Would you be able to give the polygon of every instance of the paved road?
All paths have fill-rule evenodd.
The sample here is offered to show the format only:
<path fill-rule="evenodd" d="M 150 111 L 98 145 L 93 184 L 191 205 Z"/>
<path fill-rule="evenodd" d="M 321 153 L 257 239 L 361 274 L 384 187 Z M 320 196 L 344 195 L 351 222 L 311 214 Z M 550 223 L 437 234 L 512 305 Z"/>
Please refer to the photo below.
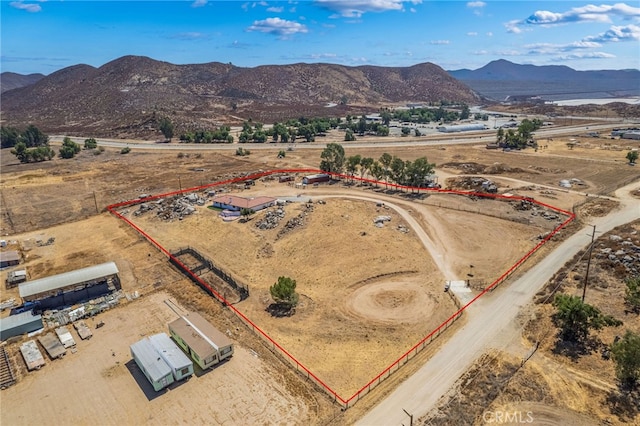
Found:
<path fill-rule="evenodd" d="M 100 146 L 122 149 L 121 148 L 127 147 L 138 150 L 197 151 L 213 150 L 228 151 L 235 151 L 239 146 L 251 150 L 269 150 L 281 149 L 293 145 L 297 149 L 324 149 L 327 144 L 320 141 L 309 143 L 304 142 L 292 144 L 273 143 L 217 144 L 156 143 L 138 140 L 123 140 L 95 138 Z M 474 135 L 437 133 L 418 139 L 410 137 L 396 138 L 384 138 L 366 137 L 367 142 L 338 142 L 345 147 L 364 148 L 392 148 L 412 146 L 424 146 L 470 144 L 485 144 L 495 142 L 495 130 L 490 130 L 481 135 Z M 535 132 L 535 138 L 539 140 L 565 135 L 583 134 L 587 131 L 610 130 L 615 127 L 626 126 L 621 123 L 555 127 L 542 128 Z M 57 135 L 49 138 L 54 143 L 61 143 L 65 136 Z M 70 137 L 76 142 L 82 145 L 86 137 Z"/>
<path fill-rule="evenodd" d="M 394 425 L 407 424 L 408 418 L 403 409 L 413 414 L 416 419 L 424 415 L 432 409 L 437 402 L 491 345 L 516 317 L 521 308 L 530 302 L 534 296 L 554 274 L 580 250 L 590 243 L 591 226 L 587 226 L 560 244 L 557 248 L 520 278 L 497 293 L 484 295 L 468 312 L 469 320 L 420 370 L 410 377 L 359 421 L 357 425 Z M 615 227 L 640 218 L 640 201 L 631 197 L 628 192 L 634 188 L 640 188 L 640 183 L 636 182 L 616 191 L 616 196 L 621 200 L 622 207 L 605 217 L 595 219 L 591 224 L 596 226 L 598 232 L 607 232 Z"/>

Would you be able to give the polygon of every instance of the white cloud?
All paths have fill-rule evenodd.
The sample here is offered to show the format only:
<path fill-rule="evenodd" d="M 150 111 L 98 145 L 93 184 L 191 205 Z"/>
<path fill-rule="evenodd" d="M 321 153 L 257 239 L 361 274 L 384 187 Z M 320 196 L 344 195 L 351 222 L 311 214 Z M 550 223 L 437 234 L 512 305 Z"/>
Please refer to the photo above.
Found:
<path fill-rule="evenodd" d="M 279 7 L 271 6 L 273 7 L 268 7 L 266 10 L 269 12 L 277 13 L 281 13 L 284 9 L 283 7 Z"/>
<path fill-rule="evenodd" d="M 414 8 L 412 7 L 409 9 L 411 13 L 415 13 L 418 11 Z"/>
<path fill-rule="evenodd" d="M 179 33 L 172 36 L 170 37 L 174 39 L 185 40 L 191 40 L 206 39 L 210 38 L 210 35 L 204 33 L 196 32 L 182 32 L 184 33 Z"/>
<path fill-rule="evenodd" d="M 336 12 L 332 17 L 336 17 L 340 16 L 344 17 L 357 18 L 361 17 L 364 13 L 371 12 L 382 12 L 392 10 L 403 10 L 403 3 L 420 4 L 423 0 L 338 0 L 315 0 L 315 4 L 326 9 Z"/>
<path fill-rule="evenodd" d="M 488 32 L 487 31 L 486 36 L 491 37 L 493 36 L 493 33 L 492 32 Z"/>
<path fill-rule="evenodd" d="M 538 55 L 542 54 L 547 55 L 557 55 L 563 52 L 567 52 L 582 51 L 601 47 L 601 43 L 582 41 L 565 44 L 542 43 L 529 44 L 524 46 L 528 50 L 528 54 L 534 55 Z"/>
<path fill-rule="evenodd" d="M 475 51 L 471 52 L 472 54 L 477 55 L 486 55 L 490 53 L 486 50 L 477 50 L 479 51 Z"/>
<path fill-rule="evenodd" d="M 466 35 L 469 36 L 476 36 L 479 34 L 476 32 L 467 32 Z"/>
<path fill-rule="evenodd" d="M 611 26 L 609 30 L 595 36 L 586 37 L 583 41 L 603 42 L 601 43 L 613 42 L 617 42 L 631 40 L 640 40 L 640 26 L 634 25 L 633 24 L 626 26 Z"/>
<path fill-rule="evenodd" d="M 603 52 L 580 52 L 578 53 L 574 53 L 567 55 L 557 57 L 553 59 L 553 63 L 554 62 L 585 59 L 600 59 L 604 58 L 607 59 L 616 57 L 615 55 Z"/>
<path fill-rule="evenodd" d="M 471 1 L 466 4 L 467 7 L 472 8 L 482 8 L 486 6 L 486 3 L 482 1 Z"/>
<path fill-rule="evenodd" d="M 275 18 L 269 18 L 262 20 L 254 21 L 253 25 L 247 28 L 247 31 L 254 32 L 252 31 L 277 35 L 281 38 L 285 38 L 298 33 L 308 33 L 308 28 L 304 25 L 294 21 L 289 21 L 277 17 Z"/>
<path fill-rule="evenodd" d="M 446 45 L 450 44 L 450 41 L 448 40 L 433 40 L 429 42 L 431 43 L 429 44 L 434 45 Z"/>
<path fill-rule="evenodd" d="M 207 4 L 208 0 L 196 0 L 190 5 L 195 8 L 206 6 L 205 5 Z"/>
<path fill-rule="evenodd" d="M 530 25 L 534 26 L 539 25 L 543 26 L 550 25 L 555 25 L 567 23 L 585 22 L 612 23 L 611 16 L 619 16 L 625 18 L 640 18 L 640 8 L 630 6 L 623 3 L 619 3 L 611 5 L 601 5 L 599 6 L 590 4 L 580 7 L 573 8 L 564 12 L 555 12 L 543 10 L 536 11 L 526 19 L 510 21 L 505 24 L 508 32 L 517 33 L 521 32 L 520 26 Z"/>
<path fill-rule="evenodd" d="M 20 1 L 15 1 L 10 3 L 10 6 L 15 8 L 18 9 L 33 13 L 40 12 L 42 9 L 40 5 L 36 4 L 27 4 L 23 3 Z"/>

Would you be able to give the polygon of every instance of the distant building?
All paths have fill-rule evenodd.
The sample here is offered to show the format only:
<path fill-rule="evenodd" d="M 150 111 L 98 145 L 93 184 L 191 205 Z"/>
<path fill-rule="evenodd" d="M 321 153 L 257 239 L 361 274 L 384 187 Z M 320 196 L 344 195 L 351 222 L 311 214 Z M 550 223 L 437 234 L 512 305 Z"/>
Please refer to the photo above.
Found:
<path fill-rule="evenodd" d="M 191 357 L 203 370 L 209 368 L 230 357 L 233 355 L 233 345 L 230 339 L 216 328 L 199 314 L 192 312 L 170 323 L 169 326 L 170 333 L 173 338 Z"/>
<path fill-rule="evenodd" d="M 473 131 L 486 130 L 487 126 L 483 124 L 467 124 L 463 125 L 458 125 L 440 126 L 436 129 L 441 132 L 447 133 L 460 132 Z"/>
<path fill-rule="evenodd" d="M 0 268 L 3 268 L 18 265 L 21 259 L 19 253 L 16 251 L 8 251 L 4 252 L 0 252 Z"/>
<path fill-rule="evenodd" d="M 632 130 L 634 131 L 629 131 L 625 132 L 620 136 L 622 140 L 623 139 L 636 140 L 640 140 L 640 131 L 636 130 Z"/>
<path fill-rule="evenodd" d="M 270 197 L 264 197 L 246 198 L 233 195 L 218 195 L 212 199 L 214 209 L 215 208 L 221 208 L 226 210 L 239 211 L 245 208 L 250 209 L 256 212 L 275 205 L 277 199 Z"/>
<path fill-rule="evenodd" d="M 328 174 L 317 174 L 313 175 L 305 176 L 302 181 L 302 184 L 306 185 L 311 184 L 324 182 L 328 182 L 331 180 L 331 176 Z"/>
<path fill-rule="evenodd" d="M 21 283 L 26 281 L 27 279 L 27 274 L 26 270 L 15 270 L 17 271 L 12 271 L 8 273 L 6 281 L 6 286 L 7 288 L 11 288 L 16 286 Z"/>

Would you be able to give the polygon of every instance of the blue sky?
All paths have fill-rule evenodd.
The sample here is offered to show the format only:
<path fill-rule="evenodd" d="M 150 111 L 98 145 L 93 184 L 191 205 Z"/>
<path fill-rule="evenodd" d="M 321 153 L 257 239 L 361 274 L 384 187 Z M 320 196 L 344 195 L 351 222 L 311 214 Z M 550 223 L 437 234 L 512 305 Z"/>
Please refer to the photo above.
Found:
<path fill-rule="evenodd" d="M 349 65 L 409 66 L 420 62 L 432 62 L 448 70 L 463 68 L 475 69 L 501 57 L 513 62 L 540 65 L 566 65 L 578 70 L 640 68 L 640 2 L 500 1 L 352 0 L 272 1 L 74 1 L 0 0 L 1 70 L 22 73 L 51 73 L 62 68 L 81 63 L 98 66 L 124 55 L 141 55 L 178 64 L 220 62 L 249 67 L 268 64 L 283 64 L 301 62 L 325 62 Z"/>

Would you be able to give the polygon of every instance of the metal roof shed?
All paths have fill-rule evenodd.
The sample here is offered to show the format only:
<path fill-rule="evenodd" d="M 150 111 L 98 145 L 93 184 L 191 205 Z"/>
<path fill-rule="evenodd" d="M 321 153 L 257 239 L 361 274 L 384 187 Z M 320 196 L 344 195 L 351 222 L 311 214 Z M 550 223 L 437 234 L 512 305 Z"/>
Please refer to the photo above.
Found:
<path fill-rule="evenodd" d="M 167 363 L 161 358 L 149 340 L 146 338 L 130 345 L 130 350 L 134 360 L 153 387 L 156 392 L 170 385 L 174 380 L 171 369 Z"/>
<path fill-rule="evenodd" d="M 41 329 L 43 328 L 42 317 L 39 315 L 34 315 L 30 310 L 25 312 L 0 319 L 0 340 L 5 340 L 11 337 L 20 335 Z"/>
<path fill-rule="evenodd" d="M 118 268 L 114 262 L 108 262 L 102 264 L 35 280 L 26 282 L 19 285 L 19 291 L 20 297 L 24 300 L 32 300 L 44 293 L 52 292 L 71 286 L 99 281 L 112 276 L 116 276 L 119 272 Z"/>
<path fill-rule="evenodd" d="M 193 363 L 180 349 L 171 339 L 166 333 L 159 333 L 148 338 L 151 344 L 156 350 L 158 354 L 167 364 L 170 368 L 174 378 L 177 381 L 185 379 L 193 374 Z"/>
<path fill-rule="evenodd" d="M 225 334 L 221 332 L 205 319 L 197 313 L 192 312 L 168 324 L 172 336 L 181 347 L 190 354 L 193 359 L 202 369 L 206 369 L 233 355 L 233 343 Z"/>
<path fill-rule="evenodd" d="M 26 364 L 29 371 L 40 368 L 45 365 L 45 361 L 43 356 L 39 349 L 35 340 L 29 340 L 21 345 L 20 350 L 24 359 Z"/>

